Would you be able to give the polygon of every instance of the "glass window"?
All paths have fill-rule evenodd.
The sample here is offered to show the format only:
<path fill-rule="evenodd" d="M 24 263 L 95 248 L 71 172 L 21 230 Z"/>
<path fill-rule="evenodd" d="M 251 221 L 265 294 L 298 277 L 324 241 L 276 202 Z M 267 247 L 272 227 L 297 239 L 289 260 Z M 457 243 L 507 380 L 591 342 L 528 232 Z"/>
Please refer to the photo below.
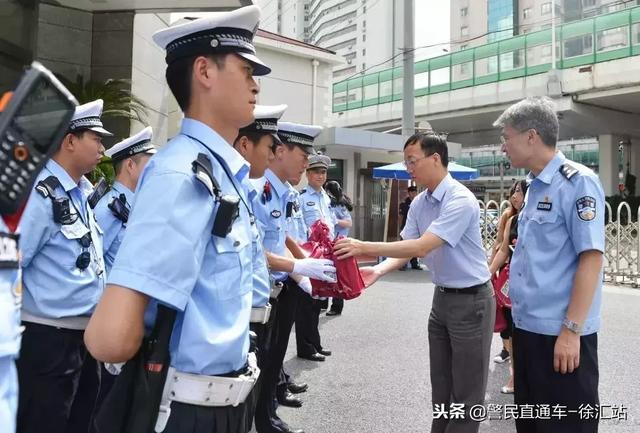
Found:
<path fill-rule="evenodd" d="M 632 25 L 633 44 L 635 45 L 640 44 L 640 23 L 636 23 Z"/>
<path fill-rule="evenodd" d="M 569 58 L 593 53 L 593 35 L 583 35 L 565 39 L 563 48 L 564 52 L 564 58 Z"/>
<path fill-rule="evenodd" d="M 551 2 L 541 3 L 541 15 L 546 15 L 551 13 Z"/>
<path fill-rule="evenodd" d="M 468 7 L 464 7 L 460 9 L 460 16 L 462 17 L 466 17 L 468 14 Z"/>
<path fill-rule="evenodd" d="M 514 51 L 500 54 L 500 69 L 502 72 L 516 69 L 520 68 L 524 66 L 524 49 L 519 49 Z"/>
<path fill-rule="evenodd" d="M 462 44 L 461 46 L 460 44 L 459 50 L 462 50 L 460 51 L 467 49 L 468 47 L 468 45 L 466 44 Z"/>
<path fill-rule="evenodd" d="M 462 63 L 453 66 L 453 74 L 452 81 L 460 81 L 470 79 L 472 78 L 472 69 L 473 65 L 471 61 L 469 62 Z"/>
<path fill-rule="evenodd" d="M 429 85 L 429 72 L 428 71 L 426 72 L 422 72 L 414 75 L 414 88 L 416 89 L 427 88 Z"/>
<path fill-rule="evenodd" d="M 596 34 L 596 52 L 602 52 L 625 47 L 628 46 L 628 30 L 626 26 L 616 28 L 599 31 Z"/>
<path fill-rule="evenodd" d="M 477 59 L 475 62 L 475 76 L 478 77 L 497 73 L 498 56 L 492 56 L 487 58 Z"/>
<path fill-rule="evenodd" d="M 402 77 L 398 77 L 393 80 L 393 90 L 394 94 L 400 94 L 402 93 L 403 79 Z"/>
<path fill-rule="evenodd" d="M 346 102 L 346 91 L 342 91 L 344 92 L 338 92 L 334 93 L 333 103 L 334 105 L 338 105 L 345 104 Z"/>
<path fill-rule="evenodd" d="M 469 35 L 469 31 L 467 26 L 462 26 L 460 29 L 460 35 L 463 37 L 465 37 Z"/>
<path fill-rule="evenodd" d="M 430 71 L 431 81 L 431 87 L 435 86 L 449 83 L 450 73 L 449 75 L 450 67 L 446 67 L 438 69 Z"/>
<path fill-rule="evenodd" d="M 528 47 L 526 52 L 527 60 L 527 66 L 530 67 L 550 63 L 551 61 L 551 44 L 540 45 L 532 46 Z"/>
<path fill-rule="evenodd" d="M 379 96 L 380 98 L 393 96 L 392 95 L 392 88 L 393 82 L 391 81 L 383 81 L 385 82 L 380 82 L 379 87 Z"/>
<path fill-rule="evenodd" d="M 588 7 L 595 6 L 596 4 L 596 0 L 582 0 L 582 3 L 583 7 Z"/>
<path fill-rule="evenodd" d="M 527 19 L 531 17 L 532 12 L 532 8 L 530 7 L 523 9 L 523 19 Z"/>
<path fill-rule="evenodd" d="M 352 102 L 359 101 L 362 99 L 362 88 L 360 87 L 356 87 L 358 88 L 350 89 L 348 91 L 348 102 Z"/>
<path fill-rule="evenodd" d="M 377 99 L 378 97 L 378 85 L 376 82 L 375 84 L 371 84 L 364 87 L 363 90 L 363 98 L 364 100 Z"/>

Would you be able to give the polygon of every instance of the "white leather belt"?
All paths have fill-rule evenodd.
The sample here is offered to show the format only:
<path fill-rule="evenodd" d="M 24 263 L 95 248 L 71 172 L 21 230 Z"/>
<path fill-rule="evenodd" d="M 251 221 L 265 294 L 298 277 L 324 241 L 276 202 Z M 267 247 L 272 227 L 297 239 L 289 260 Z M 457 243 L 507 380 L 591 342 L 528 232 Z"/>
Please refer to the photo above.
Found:
<path fill-rule="evenodd" d="M 264 324 L 268 323 L 271 311 L 272 305 L 268 304 L 263 307 L 255 307 L 251 309 L 251 313 L 250 320 L 251 323 L 257 323 Z"/>
<path fill-rule="evenodd" d="M 248 353 L 248 371 L 244 374 L 237 377 L 228 377 L 199 375 L 180 372 L 171 367 L 169 368 L 157 419 L 155 429 L 158 433 L 162 432 L 165 428 L 171 412 L 170 405 L 172 400 L 192 405 L 214 407 L 231 406 L 235 407 L 244 402 L 253 388 L 260 374 L 260 370 L 257 366 L 255 353 Z"/>
<path fill-rule="evenodd" d="M 21 320 L 27 322 L 50 326 L 60 328 L 74 330 L 85 330 L 88 324 L 90 317 L 88 316 L 81 316 L 58 318 L 45 318 L 33 315 L 23 310 L 21 313 Z"/>
<path fill-rule="evenodd" d="M 271 287 L 270 297 L 274 299 L 278 297 L 283 287 L 283 283 L 281 282 L 272 282 Z"/>

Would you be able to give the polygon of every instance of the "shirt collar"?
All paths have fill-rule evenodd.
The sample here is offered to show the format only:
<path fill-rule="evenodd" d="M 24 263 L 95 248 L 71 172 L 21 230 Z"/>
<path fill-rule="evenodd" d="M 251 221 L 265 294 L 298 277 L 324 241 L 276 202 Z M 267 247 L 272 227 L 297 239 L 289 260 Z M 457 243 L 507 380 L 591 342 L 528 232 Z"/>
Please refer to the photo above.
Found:
<path fill-rule="evenodd" d="M 128 203 L 132 203 L 133 199 L 134 192 L 130 190 L 130 189 L 120 182 L 118 181 L 114 181 L 114 183 L 112 187 L 114 191 L 125 195 L 126 198 Z"/>
<path fill-rule="evenodd" d="M 82 190 L 86 190 L 87 186 L 86 183 L 90 184 L 87 179 L 83 176 L 78 184 L 76 184 L 67 171 L 59 164 L 55 160 L 51 159 L 47 162 L 46 167 L 58 180 L 65 191 L 68 192 L 76 188 L 80 188 Z"/>
<path fill-rule="evenodd" d="M 551 184 L 553 177 L 559 169 L 562 164 L 566 161 L 566 158 L 562 152 L 558 151 L 554 157 L 545 167 L 540 174 L 536 177 L 530 171 L 526 178 L 531 181 L 532 180 L 537 179 L 547 184 Z"/>
<path fill-rule="evenodd" d="M 212 128 L 197 120 L 189 118 L 184 118 L 181 127 L 181 134 L 189 136 L 198 140 L 212 152 L 216 153 L 226 164 L 233 175 L 238 181 L 242 181 L 248 174 L 250 169 L 250 164 L 228 143 L 216 132 Z"/>
<path fill-rule="evenodd" d="M 453 179 L 449 173 L 447 174 L 438 185 L 432 193 L 427 189 L 426 196 L 430 199 L 434 199 L 441 202 L 445 194 L 453 180 Z"/>
<path fill-rule="evenodd" d="M 289 189 L 287 185 L 283 182 L 268 168 L 265 173 L 265 176 L 277 193 L 278 197 L 283 197 L 289 193 Z"/>

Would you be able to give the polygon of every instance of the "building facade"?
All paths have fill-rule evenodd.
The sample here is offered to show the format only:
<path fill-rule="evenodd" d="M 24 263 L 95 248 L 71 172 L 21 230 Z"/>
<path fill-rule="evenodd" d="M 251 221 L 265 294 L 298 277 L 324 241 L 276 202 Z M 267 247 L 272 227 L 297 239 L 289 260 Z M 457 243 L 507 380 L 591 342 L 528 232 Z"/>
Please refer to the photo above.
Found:
<path fill-rule="evenodd" d="M 402 46 L 402 32 L 403 0 L 258 0 L 254 2 L 263 8 L 264 19 L 260 26 L 265 30 L 303 41 L 335 52 L 345 59 L 345 63 L 334 67 L 333 74 L 334 82 L 381 64 L 383 67 L 401 64 L 401 56 L 394 57 L 400 52 L 394 48 Z"/>

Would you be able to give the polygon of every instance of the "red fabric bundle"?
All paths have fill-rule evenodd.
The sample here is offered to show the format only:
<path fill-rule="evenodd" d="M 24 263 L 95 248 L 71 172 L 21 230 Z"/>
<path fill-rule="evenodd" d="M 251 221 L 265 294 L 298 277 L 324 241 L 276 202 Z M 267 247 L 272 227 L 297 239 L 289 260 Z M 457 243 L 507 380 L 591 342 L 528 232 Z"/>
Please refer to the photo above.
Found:
<path fill-rule="evenodd" d="M 337 283 L 330 283 L 312 279 L 311 278 L 312 290 L 313 295 L 319 297 L 330 297 L 339 298 L 347 300 L 355 298 L 361 294 L 365 287 L 364 282 L 359 270 L 355 257 L 339 260 L 334 256 L 333 249 L 335 241 L 331 240 L 329 227 L 319 219 L 311 226 L 310 235 L 308 241 L 301 246 L 312 258 L 322 258 L 332 260 L 336 268 L 337 276 Z"/>
<path fill-rule="evenodd" d="M 501 332 L 507 328 L 507 322 L 504 313 L 504 308 L 511 308 L 511 301 L 508 295 L 509 268 L 509 264 L 507 264 L 495 275 L 492 276 L 491 281 L 493 286 L 496 299 L 496 318 L 494 328 L 494 332 Z"/>

